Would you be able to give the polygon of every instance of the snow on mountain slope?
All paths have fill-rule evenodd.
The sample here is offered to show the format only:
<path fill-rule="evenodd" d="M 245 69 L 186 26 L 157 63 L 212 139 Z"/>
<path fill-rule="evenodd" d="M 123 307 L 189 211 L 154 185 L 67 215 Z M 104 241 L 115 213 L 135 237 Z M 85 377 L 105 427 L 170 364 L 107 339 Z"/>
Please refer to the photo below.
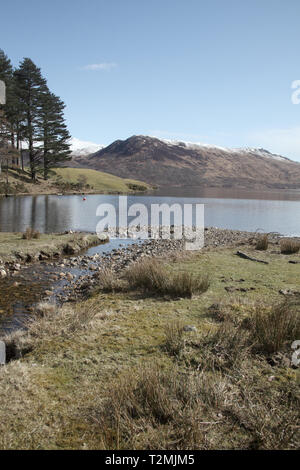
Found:
<path fill-rule="evenodd" d="M 94 153 L 103 148 L 104 146 L 102 145 L 87 141 L 82 141 L 74 137 L 70 139 L 70 140 L 72 155 L 75 156 L 86 156 L 90 154 Z"/>
<path fill-rule="evenodd" d="M 256 156 L 260 156 L 266 158 L 271 158 L 276 160 L 289 161 L 289 159 L 280 155 L 272 153 L 262 148 L 234 148 L 224 147 L 203 143 L 171 140 L 159 138 L 159 140 L 171 146 L 179 146 L 196 150 L 205 149 L 209 149 L 213 150 L 214 149 L 223 151 L 231 154 L 238 153 L 240 154 L 243 153 L 251 154 Z"/>

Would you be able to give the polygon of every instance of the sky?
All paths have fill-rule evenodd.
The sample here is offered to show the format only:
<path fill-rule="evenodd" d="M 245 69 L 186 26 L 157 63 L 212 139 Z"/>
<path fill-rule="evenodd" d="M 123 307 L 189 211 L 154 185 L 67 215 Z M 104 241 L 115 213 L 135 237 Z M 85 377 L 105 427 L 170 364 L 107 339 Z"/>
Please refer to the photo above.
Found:
<path fill-rule="evenodd" d="M 145 134 L 173 140 L 200 142 L 230 147 L 262 147 L 300 162 L 300 105 L 291 101 L 300 102 L 300 61 L 299 57 L 300 29 L 300 0 L 137 0 L 10 0 L 0 4 L 0 46 L 17 67 L 23 57 L 30 57 L 41 69 L 51 90 L 66 103 L 66 118 L 71 136 L 106 146 L 116 139 L 125 139 L 132 135 Z"/>

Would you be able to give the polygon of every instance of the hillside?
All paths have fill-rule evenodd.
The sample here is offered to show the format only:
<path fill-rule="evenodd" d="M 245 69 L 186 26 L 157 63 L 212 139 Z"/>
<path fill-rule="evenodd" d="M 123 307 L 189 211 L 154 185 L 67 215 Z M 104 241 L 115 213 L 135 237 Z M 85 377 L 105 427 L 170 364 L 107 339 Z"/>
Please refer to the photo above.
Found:
<path fill-rule="evenodd" d="M 88 193 L 128 193 L 150 189 L 150 186 L 145 183 L 131 179 L 125 179 L 106 173 L 90 169 L 67 168 L 57 168 L 52 170 L 50 179 L 46 181 L 39 176 L 37 183 L 33 184 L 27 171 L 22 172 L 20 169 L 9 169 L 8 174 L 8 189 L 6 186 L 6 176 L 4 170 L 0 176 L 0 194 L 42 194 L 87 192 Z"/>
<path fill-rule="evenodd" d="M 162 186 L 168 185 L 177 186 L 231 187 L 251 189 L 256 188 L 262 189 L 275 188 L 300 188 L 300 164 L 279 155 L 275 155 L 263 149 L 232 149 L 213 146 L 168 141 L 146 136 L 133 136 L 125 140 L 117 140 L 110 145 L 88 156 L 74 156 L 71 165 L 77 167 L 91 168 L 111 173 L 117 176 L 125 178 L 133 177 L 151 184 Z"/>

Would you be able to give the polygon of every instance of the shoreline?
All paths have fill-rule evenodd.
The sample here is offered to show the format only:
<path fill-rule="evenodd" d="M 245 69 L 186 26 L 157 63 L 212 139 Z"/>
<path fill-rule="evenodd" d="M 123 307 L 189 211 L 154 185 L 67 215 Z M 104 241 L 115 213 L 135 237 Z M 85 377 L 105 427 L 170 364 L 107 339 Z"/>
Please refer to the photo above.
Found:
<path fill-rule="evenodd" d="M 285 255 L 280 253 L 278 235 L 272 234 L 267 251 L 257 251 L 253 242 L 254 233 L 208 228 L 206 232 L 206 245 L 203 250 L 188 252 L 181 249 L 180 241 L 155 241 L 128 249 L 121 247 L 104 256 L 86 255 L 71 256 L 55 262 L 61 272 L 70 271 L 70 265 L 85 265 L 90 277 L 85 279 L 88 288 L 78 289 L 78 297 L 57 303 L 43 301 L 36 306 L 25 321 L 26 328 L 2 335 L 7 351 L 7 364 L 0 368 L 1 422 L 5 424 L 0 440 L 0 448 L 91 449 L 157 449 L 179 450 L 188 448 L 211 449 L 254 449 L 259 449 L 296 448 L 300 445 L 295 433 L 290 432 L 290 423 L 295 421 L 299 413 L 298 389 L 299 385 L 299 368 L 293 366 L 291 344 L 299 336 L 279 327 L 287 318 L 296 322 L 299 315 L 299 254 Z M 113 280 L 117 282 L 128 264 L 148 256 L 156 259 L 166 279 L 189 279 L 200 280 L 208 275 L 207 289 L 189 296 L 167 295 L 128 285 L 120 289 L 104 284 L 100 268 L 112 269 Z M 258 334 L 253 345 L 256 321 L 263 312 L 268 323 L 263 335 Z M 155 397 L 165 406 L 167 421 L 159 417 Z M 238 250 L 267 263 L 260 263 L 237 256 Z M 281 335 L 279 345 L 274 340 L 274 331 Z M 49 262 L 40 260 L 41 268 Z M 266 415 L 271 425 L 266 428 Z M 184 433 L 192 426 L 193 433 Z M 140 415 L 131 413 L 138 408 Z M 18 413 L 16 426 L 15 408 Z"/>
<path fill-rule="evenodd" d="M 150 195 L 166 197 L 180 197 L 185 194 L 195 191 L 194 196 L 185 196 L 188 197 L 200 197 L 221 198 L 220 194 L 214 196 L 210 195 L 197 196 L 198 191 L 205 193 L 223 193 L 223 197 L 230 198 L 234 194 L 238 195 L 238 193 L 246 195 L 249 194 L 257 196 L 249 199 L 261 199 L 261 194 L 270 195 L 290 195 L 296 197 L 296 201 L 300 195 L 300 188 L 256 188 L 252 189 L 240 187 L 230 187 L 208 186 L 197 187 L 175 186 L 167 189 L 163 187 L 156 187 L 152 186 L 148 183 L 144 183 L 149 185 L 150 187 L 143 190 L 131 190 L 129 189 L 125 191 L 111 190 L 94 190 L 86 189 L 86 191 L 76 190 L 60 192 L 57 188 L 53 190 L 37 192 L 19 192 L 15 194 L 0 194 L 0 198 L 21 196 L 58 195 L 56 196 L 88 195 Z M 170 194 L 170 190 L 174 191 L 174 195 Z"/>
<path fill-rule="evenodd" d="M 18 298 L 22 299 L 24 306 L 23 310 L 26 315 L 34 310 L 34 306 L 40 301 L 50 302 L 61 306 L 67 303 L 75 304 L 88 298 L 97 287 L 104 272 L 111 272 L 120 278 L 130 265 L 147 257 L 165 260 L 179 257 L 188 259 L 198 254 L 213 253 L 219 250 L 233 248 L 237 250 L 244 250 L 252 256 L 264 259 L 265 252 L 253 249 L 259 233 L 208 227 L 205 230 L 205 243 L 202 249 L 194 251 L 187 251 L 184 247 L 185 240 L 145 240 L 139 241 L 133 240 L 127 246 L 122 239 L 117 239 L 113 248 L 109 244 L 109 238 L 106 232 L 100 241 L 96 234 L 76 233 L 57 234 L 56 244 L 48 252 L 40 248 L 39 240 L 35 240 L 35 253 L 32 248 L 30 255 L 23 250 L 14 251 L 14 259 L 3 263 L 0 256 L 0 283 L 2 277 L 2 292 L 3 300 L 0 310 L 6 309 L 9 313 L 2 318 L 5 326 L 13 310 L 15 287 L 18 287 Z M 269 243 L 269 251 L 280 253 L 279 243 L 281 238 L 279 234 L 274 233 L 268 235 Z M 35 294 L 28 294 L 31 283 L 39 283 L 35 289 Z M 299 255 L 294 255 L 296 259 L 295 264 L 300 264 Z M 22 240 L 24 246 L 31 241 Z M 103 246 L 97 253 L 97 246 Z M 46 237 L 55 238 L 54 234 Z M 285 254 L 280 257 L 287 259 Z M 294 239 L 300 242 L 300 237 Z M 91 253 L 88 251 L 95 246 Z"/>
<path fill-rule="evenodd" d="M 0 232 L 0 278 L 6 277 L 16 271 L 20 270 L 22 266 L 28 266 L 36 262 L 54 259 L 59 259 L 63 256 L 67 255 L 76 254 L 84 250 L 96 245 L 108 242 L 109 238 L 107 234 L 103 234 L 99 237 L 95 234 L 84 232 L 76 232 L 68 231 L 63 233 L 43 234 L 37 233 L 36 238 L 26 239 L 23 238 L 24 234 L 21 232 Z"/>

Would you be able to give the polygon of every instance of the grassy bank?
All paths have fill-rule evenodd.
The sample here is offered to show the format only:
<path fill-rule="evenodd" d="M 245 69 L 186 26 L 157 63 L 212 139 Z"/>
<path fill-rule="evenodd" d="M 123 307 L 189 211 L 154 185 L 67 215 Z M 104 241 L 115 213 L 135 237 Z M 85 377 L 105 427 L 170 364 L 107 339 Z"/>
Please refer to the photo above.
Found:
<path fill-rule="evenodd" d="M 107 173 L 88 169 L 66 168 L 56 168 L 51 171 L 49 180 L 45 181 L 42 177 L 38 177 L 37 183 L 33 184 L 30 178 L 30 174 L 27 170 L 23 172 L 21 170 L 9 169 L 8 174 L 8 187 L 6 183 L 6 175 L 4 169 L 0 177 L 0 194 L 31 194 L 82 193 L 132 193 L 151 189 L 151 186 L 146 183 L 134 180 L 120 178 Z"/>
<path fill-rule="evenodd" d="M 0 232 L 0 265 L 9 262 L 31 261 L 38 260 L 41 255 L 43 259 L 61 256 L 64 254 L 74 254 L 88 247 L 101 243 L 96 234 L 86 234 L 80 233 L 68 234 L 41 234 L 37 233 L 36 238 L 31 238 L 29 239 L 23 238 L 28 235 L 21 233 Z"/>
<path fill-rule="evenodd" d="M 42 304 L 25 331 L 6 338 L 10 362 L 0 369 L 0 444 L 1 448 L 91 449 L 222 449 L 226 448 L 270 449 L 299 447 L 299 371 L 290 366 L 291 342 L 299 336 L 299 264 L 290 264 L 289 260 L 300 261 L 300 254 L 284 255 L 270 247 L 268 251 L 259 252 L 252 247 L 242 247 L 247 253 L 265 260 L 270 264 L 257 263 L 236 256 L 236 248 L 221 248 L 203 252 L 191 253 L 165 260 L 164 274 L 168 279 L 167 285 L 153 271 L 138 269 L 143 281 L 137 284 L 133 273 L 121 280 L 112 278 L 106 283 L 99 281 L 99 290 L 88 301 L 58 308 Z M 178 296 L 178 286 L 175 291 L 170 288 L 178 285 L 178 279 L 206 279 L 208 274 L 209 281 L 199 291 L 199 283 L 192 282 L 192 296 Z M 153 293 L 153 282 L 169 286 Z M 288 289 L 291 295 L 283 296 L 280 292 Z"/>

